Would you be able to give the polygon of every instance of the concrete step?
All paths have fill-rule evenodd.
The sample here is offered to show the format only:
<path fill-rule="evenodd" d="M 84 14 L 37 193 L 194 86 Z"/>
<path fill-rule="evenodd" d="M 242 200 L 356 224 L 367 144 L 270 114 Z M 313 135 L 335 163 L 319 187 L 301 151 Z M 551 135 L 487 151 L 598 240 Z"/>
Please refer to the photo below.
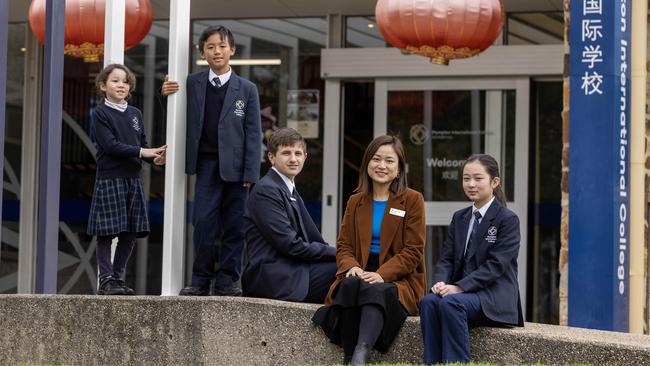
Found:
<path fill-rule="evenodd" d="M 130 364 L 145 365 L 296 365 L 342 363 L 342 350 L 328 341 L 320 329 L 313 326 L 310 319 L 318 305 L 248 298 L 210 297 L 203 298 L 138 296 L 123 297 L 58 295 L 0 295 L 0 365 L 25 364 L 116 365 Z M 650 337 L 646 336 L 527 323 L 524 328 L 478 328 L 471 331 L 473 355 L 476 361 L 504 364 L 567 364 L 650 365 Z M 411 317 L 407 321 L 390 352 L 384 355 L 373 353 L 372 362 L 422 363 L 422 351 L 419 318 Z"/>

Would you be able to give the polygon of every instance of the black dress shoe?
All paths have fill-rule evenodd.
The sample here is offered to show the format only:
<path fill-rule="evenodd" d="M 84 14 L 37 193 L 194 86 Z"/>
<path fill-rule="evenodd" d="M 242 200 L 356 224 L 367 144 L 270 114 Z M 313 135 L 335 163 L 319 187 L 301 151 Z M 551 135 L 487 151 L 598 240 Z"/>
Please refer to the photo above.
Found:
<path fill-rule="evenodd" d="M 98 295 L 125 295 L 125 291 L 122 287 L 117 280 L 110 276 L 104 278 L 100 280 L 99 286 L 97 292 Z"/>
<path fill-rule="evenodd" d="M 356 345 L 354 352 L 352 356 L 351 363 L 352 366 L 365 365 L 367 364 L 370 352 L 370 348 L 366 342 Z"/>
<path fill-rule="evenodd" d="M 125 281 L 121 279 L 116 279 L 115 281 L 117 282 L 119 286 L 121 286 L 124 291 L 124 295 L 128 295 L 131 296 L 135 295 L 135 291 L 127 285 Z"/>
<path fill-rule="evenodd" d="M 218 286 L 214 286 L 212 290 L 212 295 L 215 296 L 232 296 L 237 297 L 242 296 L 242 289 L 234 285 L 231 286 L 227 287 Z"/>
<path fill-rule="evenodd" d="M 205 288 L 197 286 L 189 286 L 184 288 L 179 292 L 180 297 L 181 296 L 209 296 L 210 294 L 209 288 Z"/>

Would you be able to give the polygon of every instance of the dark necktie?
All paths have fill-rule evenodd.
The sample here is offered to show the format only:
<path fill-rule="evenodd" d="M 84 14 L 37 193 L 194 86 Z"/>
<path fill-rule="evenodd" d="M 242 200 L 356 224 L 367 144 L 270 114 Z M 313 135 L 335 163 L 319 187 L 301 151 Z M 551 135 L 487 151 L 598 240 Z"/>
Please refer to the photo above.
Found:
<path fill-rule="evenodd" d="M 221 86 L 221 82 L 219 78 L 218 77 L 214 77 L 212 81 L 213 81 L 213 85 L 218 88 L 222 87 Z"/>
<path fill-rule="evenodd" d="M 466 247 L 465 251 L 465 255 L 467 255 L 468 254 L 474 240 L 474 237 L 476 233 L 477 229 L 479 225 L 479 221 L 482 216 L 480 212 L 478 210 L 474 212 L 474 219 L 472 227 Z"/>
<path fill-rule="evenodd" d="M 474 268 L 469 268 L 470 250 L 472 246 L 476 245 L 475 240 L 476 232 L 479 225 L 479 221 L 482 216 L 478 210 L 474 212 L 474 219 L 468 241 L 465 250 L 463 262 L 464 262 L 463 269 L 463 278 L 467 276 Z"/>
<path fill-rule="evenodd" d="M 309 243 L 309 239 L 307 233 L 306 228 L 303 221 L 303 215 L 307 213 L 305 206 L 304 208 L 304 203 L 298 193 L 296 188 L 294 187 L 291 198 L 291 205 L 295 208 L 297 212 L 297 216 L 301 231 L 302 231 L 302 235 L 305 241 Z"/>

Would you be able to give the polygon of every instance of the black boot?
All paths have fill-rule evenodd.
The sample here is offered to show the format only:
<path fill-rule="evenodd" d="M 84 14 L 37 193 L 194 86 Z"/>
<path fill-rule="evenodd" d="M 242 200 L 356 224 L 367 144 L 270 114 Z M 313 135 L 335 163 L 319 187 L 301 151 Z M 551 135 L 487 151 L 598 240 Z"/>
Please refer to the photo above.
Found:
<path fill-rule="evenodd" d="M 130 296 L 135 295 L 135 291 L 127 285 L 125 281 L 121 279 L 116 279 L 116 282 L 121 286 L 124 291 L 124 295 L 128 295 Z"/>
<path fill-rule="evenodd" d="M 100 281 L 97 293 L 99 295 L 126 295 L 125 291 L 114 278 L 109 276 L 100 280 Z"/>
<path fill-rule="evenodd" d="M 354 352 L 352 356 L 351 363 L 352 366 L 365 365 L 367 364 L 370 353 L 370 346 L 364 342 L 356 345 Z"/>

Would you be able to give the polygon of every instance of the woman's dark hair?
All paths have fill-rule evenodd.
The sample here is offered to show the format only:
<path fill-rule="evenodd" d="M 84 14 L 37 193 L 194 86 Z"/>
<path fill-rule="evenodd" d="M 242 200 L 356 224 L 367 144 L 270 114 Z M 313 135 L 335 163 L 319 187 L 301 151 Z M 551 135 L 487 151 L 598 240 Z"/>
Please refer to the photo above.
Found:
<path fill-rule="evenodd" d="M 210 26 L 203 31 L 199 39 L 199 50 L 202 55 L 203 51 L 203 48 L 209 37 L 210 37 L 214 34 L 219 34 L 222 40 L 226 40 L 230 47 L 231 48 L 235 49 L 235 42 L 234 37 L 231 31 L 227 28 L 223 26 L 218 25 L 216 26 Z"/>
<path fill-rule="evenodd" d="M 485 154 L 473 154 L 466 160 L 463 166 L 463 170 L 468 163 L 477 162 L 483 166 L 490 177 L 490 181 L 494 178 L 499 177 L 500 178 L 499 167 L 497 161 L 492 156 Z M 506 203 L 507 199 L 501 188 L 501 181 L 498 186 L 492 191 L 494 195 L 501 205 L 507 207 Z"/>
<path fill-rule="evenodd" d="M 372 181 L 367 171 L 370 161 L 380 147 L 386 145 L 391 145 L 394 149 L 398 158 L 398 175 L 391 183 L 389 189 L 396 196 L 404 192 L 408 186 L 406 174 L 406 158 L 403 145 L 398 137 L 390 135 L 384 135 L 376 138 L 368 145 L 365 151 L 360 168 L 358 184 L 354 191 L 366 194 L 372 193 Z"/>
<path fill-rule="evenodd" d="M 102 70 L 95 78 L 95 85 L 97 92 L 97 104 L 102 103 L 106 97 L 106 93 L 101 90 L 101 85 L 106 85 L 109 75 L 116 69 L 121 69 L 126 73 L 127 81 L 129 85 L 129 93 L 126 99 L 130 97 L 132 92 L 136 89 L 136 79 L 134 74 L 125 66 L 121 64 L 110 64 L 105 67 Z"/>

